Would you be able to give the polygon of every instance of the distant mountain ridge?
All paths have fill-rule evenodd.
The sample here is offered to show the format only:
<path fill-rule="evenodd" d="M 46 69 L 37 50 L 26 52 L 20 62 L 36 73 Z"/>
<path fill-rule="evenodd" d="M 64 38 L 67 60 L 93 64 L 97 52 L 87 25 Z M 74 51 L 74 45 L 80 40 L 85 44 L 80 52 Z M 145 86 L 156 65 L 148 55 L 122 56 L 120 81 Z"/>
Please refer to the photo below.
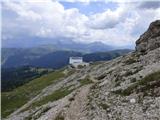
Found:
<path fill-rule="evenodd" d="M 112 59 L 121 55 L 123 55 L 131 51 L 132 50 L 125 49 L 121 50 L 117 50 L 105 52 L 86 53 L 79 52 L 73 51 L 66 51 L 62 50 L 60 51 L 56 51 L 55 49 L 37 48 L 28 49 L 12 48 L 4 48 L 6 49 L 2 49 L 2 68 L 6 68 L 19 67 L 29 65 L 29 66 L 44 67 L 57 69 L 63 67 L 68 64 L 68 61 L 69 57 L 74 56 L 80 56 L 84 58 L 84 61 L 88 62 L 95 61 L 99 61 L 108 60 Z"/>
<path fill-rule="evenodd" d="M 78 56 L 83 57 L 83 60 L 86 62 L 90 62 L 101 61 L 110 60 L 122 55 L 127 54 L 125 53 L 131 52 L 131 50 L 125 49 L 123 50 L 117 50 L 105 52 L 100 52 L 84 54 L 79 52 L 69 51 L 57 51 L 46 55 L 39 58 L 35 60 L 31 63 L 32 66 L 45 67 L 51 67 L 56 69 L 66 66 L 64 65 L 68 65 L 69 61 L 68 62 L 69 58 L 70 57 L 75 56 L 73 57 Z"/>
<path fill-rule="evenodd" d="M 107 51 L 115 49 L 114 46 L 103 44 L 105 43 L 99 42 L 84 43 L 82 42 L 76 42 L 72 40 L 64 39 L 60 39 L 60 40 L 48 38 L 31 37 L 21 37 L 17 38 L 4 40 L 2 40 L 3 44 L 2 45 L 3 48 L 35 48 L 39 47 L 44 48 L 50 48 L 58 50 L 68 50 L 82 52 L 88 52 L 86 53 L 94 52 L 98 52 Z"/>

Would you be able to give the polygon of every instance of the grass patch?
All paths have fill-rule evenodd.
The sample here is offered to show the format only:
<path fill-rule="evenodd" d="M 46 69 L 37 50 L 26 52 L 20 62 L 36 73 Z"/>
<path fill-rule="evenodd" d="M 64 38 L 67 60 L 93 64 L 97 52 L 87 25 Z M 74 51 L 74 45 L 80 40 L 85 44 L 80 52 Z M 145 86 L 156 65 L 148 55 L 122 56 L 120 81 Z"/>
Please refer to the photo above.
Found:
<path fill-rule="evenodd" d="M 60 99 L 66 96 L 72 92 L 74 90 L 72 89 L 73 90 L 68 90 L 68 87 L 64 88 L 62 88 L 55 91 L 51 94 L 47 96 L 46 96 L 39 100 L 35 102 L 31 105 L 32 108 L 36 108 L 35 107 L 43 105 L 49 103 L 47 102 L 52 102 Z"/>
<path fill-rule="evenodd" d="M 81 79 L 80 82 L 81 86 L 88 84 L 94 83 L 89 79 L 89 77 L 84 78 L 86 79 Z"/>
<path fill-rule="evenodd" d="M 128 65 L 132 64 L 136 62 L 137 62 L 136 58 L 133 57 L 128 59 L 124 62 Z"/>
<path fill-rule="evenodd" d="M 160 71 L 158 71 L 153 73 L 152 73 L 148 75 L 139 81 L 136 82 L 127 88 L 123 90 L 119 89 L 121 90 L 114 91 L 114 93 L 119 94 L 125 96 L 127 96 L 134 92 L 138 93 L 141 92 L 146 93 L 146 91 L 153 89 L 157 87 L 160 87 Z"/>
<path fill-rule="evenodd" d="M 67 76 L 69 76 L 73 74 L 74 72 L 75 74 L 75 70 L 69 70 L 67 74 Z"/>
<path fill-rule="evenodd" d="M 59 70 L 59 71 L 52 72 L 48 74 L 41 77 L 37 78 L 22 86 L 17 88 L 12 91 L 8 92 L 2 92 L 2 116 L 3 118 L 7 116 L 26 103 L 32 98 L 34 97 L 41 92 L 42 89 L 49 85 L 53 83 L 60 78 L 64 77 L 65 76 L 62 71 L 63 70 Z"/>

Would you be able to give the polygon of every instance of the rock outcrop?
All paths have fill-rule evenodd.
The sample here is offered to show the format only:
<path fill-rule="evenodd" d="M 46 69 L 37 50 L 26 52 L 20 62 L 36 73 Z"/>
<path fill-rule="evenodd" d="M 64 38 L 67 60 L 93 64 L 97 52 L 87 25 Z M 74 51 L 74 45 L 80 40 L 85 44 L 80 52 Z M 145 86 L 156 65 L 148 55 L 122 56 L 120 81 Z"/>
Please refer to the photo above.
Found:
<path fill-rule="evenodd" d="M 155 22 L 151 23 L 147 31 L 142 35 L 140 37 L 136 42 L 136 51 L 141 52 L 146 52 L 157 48 L 160 47 L 160 20 L 156 20 Z"/>
<path fill-rule="evenodd" d="M 70 89 L 74 90 L 73 92 L 63 98 L 59 100 L 50 102 L 38 107 L 34 109 L 28 109 L 23 107 L 16 111 L 7 118 L 9 120 L 23 120 L 28 118 L 34 120 L 35 118 L 39 120 L 159 120 L 160 118 L 160 21 L 158 20 L 151 24 L 148 30 L 137 40 L 136 45 L 136 51 L 120 57 L 113 60 L 94 64 L 88 67 L 77 70 L 71 75 L 63 79 L 55 84 L 51 85 L 40 93 L 41 99 L 51 93 L 55 91 L 59 88 L 65 87 L 66 89 Z M 38 100 L 37 97 L 30 101 L 26 105 L 30 105 Z M 146 54 L 138 54 L 143 52 Z"/>

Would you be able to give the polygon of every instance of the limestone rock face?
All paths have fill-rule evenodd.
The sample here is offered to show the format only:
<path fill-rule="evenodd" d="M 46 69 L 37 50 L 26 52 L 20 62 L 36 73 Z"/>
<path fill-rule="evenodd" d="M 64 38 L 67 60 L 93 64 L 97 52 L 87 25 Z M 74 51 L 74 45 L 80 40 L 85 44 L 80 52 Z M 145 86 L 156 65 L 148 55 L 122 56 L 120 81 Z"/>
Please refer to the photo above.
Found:
<path fill-rule="evenodd" d="M 142 34 L 138 40 L 136 42 L 136 51 L 141 52 L 147 52 L 155 49 L 159 47 L 160 47 L 160 20 L 155 20 L 157 21 L 152 22 L 149 27 L 147 31 L 143 34 Z"/>

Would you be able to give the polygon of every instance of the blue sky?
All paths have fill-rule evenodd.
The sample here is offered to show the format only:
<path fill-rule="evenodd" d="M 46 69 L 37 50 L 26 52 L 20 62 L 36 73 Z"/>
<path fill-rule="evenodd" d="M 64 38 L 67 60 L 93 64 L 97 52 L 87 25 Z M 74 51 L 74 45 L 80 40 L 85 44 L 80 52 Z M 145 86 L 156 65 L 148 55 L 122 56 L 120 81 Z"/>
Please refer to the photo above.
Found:
<path fill-rule="evenodd" d="M 117 8 L 117 4 L 113 2 L 108 2 L 108 3 L 100 1 L 87 3 L 81 2 L 67 2 L 63 1 L 61 2 L 60 2 L 64 7 L 66 9 L 76 8 L 82 13 L 86 15 L 92 15 L 92 14 L 104 12 L 108 9 L 115 10 Z"/>
<path fill-rule="evenodd" d="M 138 39 L 141 34 L 145 32 L 151 22 L 155 20 L 160 19 L 160 1 L 153 1 L 145 0 L 141 1 L 135 0 L 60 0 L 58 1 L 52 0 L 3 0 L 2 5 L 2 42 L 8 44 L 12 43 L 19 44 L 16 40 L 18 38 L 28 37 L 51 38 L 50 40 L 61 39 L 61 38 L 78 42 L 88 43 L 93 42 L 101 42 L 110 45 L 119 46 L 117 47 L 126 46 L 134 46 L 135 41 Z"/>

